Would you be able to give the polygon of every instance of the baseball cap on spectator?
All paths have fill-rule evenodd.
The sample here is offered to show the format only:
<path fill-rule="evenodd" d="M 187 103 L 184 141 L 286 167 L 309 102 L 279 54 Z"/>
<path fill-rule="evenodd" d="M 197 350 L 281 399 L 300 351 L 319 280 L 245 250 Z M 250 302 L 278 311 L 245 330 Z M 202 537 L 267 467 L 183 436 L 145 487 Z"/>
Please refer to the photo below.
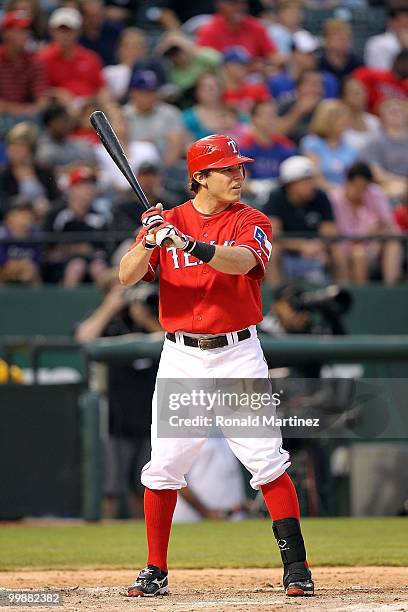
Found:
<path fill-rule="evenodd" d="M 139 174 L 158 174 L 160 173 L 160 169 L 159 165 L 152 162 L 146 161 L 140 164 L 137 170 L 138 175 Z"/>
<path fill-rule="evenodd" d="M 292 49 L 301 53 L 312 53 L 316 51 L 319 47 L 319 40 L 306 30 L 299 30 L 292 35 Z"/>
<path fill-rule="evenodd" d="M 69 186 L 71 187 L 79 183 L 86 182 L 96 182 L 96 177 L 92 169 L 87 167 L 82 167 L 71 170 L 69 174 Z"/>
<path fill-rule="evenodd" d="M 70 7 L 63 7 L 55 10 L 51 15 L 49 21 L 49 28 L 58 28 L 64 26 L 70 29 L 75 30 L 79 30 L 82 25 L 82 19 L 81 15 L 77 9 Z"/>
<path fill-rule="evenodd" d="M 235 47 L 230 47 L 225 50 L 223 54 L 223 62 L 225 63 L 229 62 L 233 62 L 245 65 L 249 64 L 251 60 L 251 56 L 245 48 L 241 46 L 233 46 Z"/>
<path fill-rule="evenodd" d="M 159 82 L 158 78 L 156 74 L 153 70 L 136 70 L 132 76 L 129 85 L 129 89 L 136 89 L 146 91 L 156 91 L 159 87 Z"/>
<path fill-rule="evenodd" d="M 32 19 L 29 13 L 22 10 L 18 10 L 5 13 L 2 23 L 2 29 L 4 30 L 13 28 L 22 29 L 28 28 L 32 23 Z"/>
<path fill-rule="evenodd" d="M 279 171 L 279 177 L 282 184 L 286 184 L 305 179 L 314 177 L 316 174 L 316 170 L 315 166 L 311 160 L 304 156 L 292 156 L 281 163 Z"/>

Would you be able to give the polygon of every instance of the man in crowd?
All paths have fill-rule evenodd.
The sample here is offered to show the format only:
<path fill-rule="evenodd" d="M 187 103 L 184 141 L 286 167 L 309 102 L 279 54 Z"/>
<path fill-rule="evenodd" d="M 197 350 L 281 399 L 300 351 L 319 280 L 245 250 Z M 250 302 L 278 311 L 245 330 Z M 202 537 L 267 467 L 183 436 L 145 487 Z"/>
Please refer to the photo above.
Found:
<path fill-rule="evenodd" d="M 134 73 L 130 82 L 129 103 L 125 106 L 124 111 L 129 124 L 131 138 L 135 140 L 146 140 L 154 143 L 162 156 L 163 162 L 166 166 L 174 166 L 184 154 L 186 145 L 186 136 L 182 124 L 180 111 L 172 105 L 160 101 L 158 93 L 159 83 L 156 73 L 151 70 L 141 70 Z"/>
<path fill-rule="evenodd" d="M 66 205 L 58 211 L 51 213 L 45 223 L 45 231 L 68 232 L 86 232 L 101 231 L 107 228 L 105 216 L 95 210 L 93 206 L 96 198 L 96 176 L 90 168 L 82 167 L 71 171 L 69 177 L 68 200 Z M 98 244 L 85 241 L 55 245 L 48 254 L 48 262 L 51 268 L 50 273 L 54 272 L 54 280 L 62 280 L 63 286 L 71 288 L 77 286 L 86 279 L 96 282 L 106 267 L 105 254 Z"/>
<path fill-rule="evenodd" d="M 285 69 L 269 79 L 268 86 L 273 97 L 278 103 L 291 100 L 296 96 L 296 84 L 304 72 L 310 70 L 318 70 L 318 59 L 317 52 L 319 48 L 319 41 L 307 31 L 303 30 L 295 33 L 292 38 L 292 52 L 287 61 Z M 337 97 L 339 90 L 339 84 L 337 78 L 332 74 L 326 71 L 321 71 L 323 82 L 323 98 Z"/>
<path fill-rule="evenodd" d="M 338 79 L 339 83 L 354 70 L 363 64 L 361 59 L 356 56 L 352 49 L 353 43 L 351 26 L 346 22 L 340 19 L 328 19 L 324 25 L 324 45 L 319 60 L 319 66 L 320 70 L 328 72 Z"/>
<path fill-rule="evenodd" d="M 45 67 L 49 83 L 52 89 L 51 93 L 54 98 L 65 104 L 70 104 L 75 107 L 86 98 L 95 97 L 101 101 L 108 101 L 109 95 L 106 89 L 102 74 L 102 62 L 96 53 L 78 44 L 82 23 L 81 14 L 76 9 L 69 7 L 63 7 L 55 10 L 51 15 L 49 22 L 49 26 L 52 42 L 42 49 L 39 56 Z"/>
<path fill-rule="evenodd" d="M 213 17 L 208 23 L 201 27 L 197 35 L 197 45 L 204 47 L 210 47 L 222 52 L 231 47 L 240 46 L 244 47 L 253 58 L 267 58 L 276 54 L 276 47 L 269 37 L 265 26 L 257 19 L 247 14 L 247 4 L 246 0 L 217 0 L 216 5 L 216 12 Z"/>
<path fill-rule="evenodd" d="M 333 236 L 337 233 L 330 201 L 325 193 L 316 186 L 316 169 L 312 161 L 303 156 L 293 156 L 282 163 L 280 167 L 280 178 L 281 186 L 271 193 L 269 200 L 262 211 L 270 218 L 275 237 L 282 233 L 298 233 L 307 234 L 310 238 L 289 238 L 274 244 L 275 254 L 271 261 L 269 271 L 269 281 L 275 284 L 281 283 L 282 279 L 304 280 L 320 283 L 327 282 L 327 269 L 329 265 L 333 276 L 340 282 L 345 278 L 345 270 L 340 251 L 336 244 L 328 245 L 318 238 L 325 236 Z"/>
<path fill-rule="evenodd" d="M 2 35 L 3 43 L 0 48 L 0 136 L 5 134 L 13 125 L 27 119 L 35 120 L 44 109 L 48 101 L 47 94 L 48 87 L 46 74 L 37 54 L 26 49 L 29 34 L 29 30 L 32 20 L 28 14 L 22 11 L 12 11 L 5 14 L 2 23 Z"/>
<path fill-rule="evenodd" d="M 33 208 L 31 204 L 19 196 L 15 196 L 14 200 L 10 201 L 10 206 L 4 216 L 4 225 L 0 227 L 0 238 L 10 240 L 9 244 L 0 244 L 0 283 L 8 283 L 28 285 L 37 285 L 41 283 L 40 269 L 41 253 L 40 245 L 35 243 L 18 243 L 18 239 L 25 239 L 35 235 L 37 230 L 35 223 L 35 218 Z M 17 242 L 11 242 L 14 237 Z"/>
<path fill-rule="evenodd" d="M 402 50 L 408 46 L 408 6 L 405 0 L 391 0 L 388 5 L 389 7 L 389 15 L 387 31 L 369 38 L 366 42 L 364 54 L 365 63 L 367 67 L 379 70 L 391 70 L 395 58 Z"/>
<path fill-rule="evenodd" d="M 232 47 L 224 50 L 223 60 L 222 79 L 224 86 L 223 99 L 226 104 L 244 113 L 250 113 L 255 104 L 271 99 L 271 95 L 263 82 L 254 82 L 249 79 L 248 74 L 251 61 L 251 57 L 244 47 Z"/>

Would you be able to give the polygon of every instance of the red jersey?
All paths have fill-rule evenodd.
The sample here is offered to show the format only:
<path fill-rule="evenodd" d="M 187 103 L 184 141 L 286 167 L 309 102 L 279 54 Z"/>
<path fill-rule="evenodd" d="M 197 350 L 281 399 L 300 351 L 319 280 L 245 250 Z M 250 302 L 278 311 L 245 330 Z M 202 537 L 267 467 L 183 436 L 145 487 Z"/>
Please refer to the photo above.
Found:
<path fill-rule="evenodd" d="M 394 218 L 399 228 L 405 232 L 408 232 L 408 205 L 404 204 L 394 209 Z"/>
<path fill-rule="evenodd" d="M 160 294 L 160 304 L 159 315 L 161 325 L 167 331 L 172 332 L 180 330 L 185 332 L 219 334 L 243 329 L 262 320 L 262 309 L 260 283 L 264 275 L 266 264 L 270 257 L 272 246 L 272 230 L 270 221 L 263 213 L 240 202 L 233 203 L 226 209 L 218 213 L 207 215 L 197 212 L 191 200 L 164 213 L 165 220 L 184 233 L 198 240 L 219 245 L 245 247 L 253 253 L 258 263 L 245 275 L 234 275 L 220 272 L 190 255 L 172 247 L 155 249 L 149 263 L 149 269 L 143 280 L 154 281 L 156 267 L 160 266 L 159 282 Z M 140 241 L 139 237 L 134 246 Z"/>
<path fill-rule="evenodd" d="M 98 55 L 94 52 L 85 48 L 80 45 L 75 46 L 73 54 L 67 57 L 62 54 L 60 47 L 52 42 L 39 53 L 39 58 L 43 63 L 47 72 L 49 82 L 52 87 L 59 87 L 67 90 L 72 93 L 75 97 L 90 97 L 96 95 L 104 84 L 104 80 L 102 74 L 102 64 Z"/>
<path fill-rule="evenodd" d="M 276 47 L 269 37 L 265 26 L 257 19 L 249 15 L 245 15 L 239 23 L 233 28 L 221 14 L 215 14 L 213 18 L 198 31 L 197 40 L 197 44 L 202 47 L 211 47 L 221 52 L 225 51 L 228 47 L 240 46 L 244 47 L 252 57 L 264 57 L 276 52 Z"/>
<path fill-rule="evenodd" d="M 379 70 L 367 67 L 361 67 L 353 72 L 352 76 L 360 81 L 366 88 L 368 96 L 368 109 L 370 112 L 377 113 L 379 104 L 385 99 L 394 98 L 404 100 L 408 99 L 408 79 L 402 80 L 398 80 L 396 76 L 390 71 L 386 70 Z"/>

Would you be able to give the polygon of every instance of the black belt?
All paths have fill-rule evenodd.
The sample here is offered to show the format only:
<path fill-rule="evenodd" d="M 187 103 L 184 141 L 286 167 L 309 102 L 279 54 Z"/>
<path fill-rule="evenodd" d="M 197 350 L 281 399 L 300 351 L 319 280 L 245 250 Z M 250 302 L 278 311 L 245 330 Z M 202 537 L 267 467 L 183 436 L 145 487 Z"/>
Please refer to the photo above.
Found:
<path fill-rule="evenodd" d="M 208 338 L 198 338 L 182 334 L 185 347 L 186 346 L 198 348 L 204 350 L 208 350 L 228 346 L 229 342 L 226 334 Z M 238 341 L 241 341 L 250 338 L 251 334 L 250 330 L 247 328 L 237 332 Z M 176 343 L 176 333 L 166 332 L 166 338 L 171 341 Z"/>

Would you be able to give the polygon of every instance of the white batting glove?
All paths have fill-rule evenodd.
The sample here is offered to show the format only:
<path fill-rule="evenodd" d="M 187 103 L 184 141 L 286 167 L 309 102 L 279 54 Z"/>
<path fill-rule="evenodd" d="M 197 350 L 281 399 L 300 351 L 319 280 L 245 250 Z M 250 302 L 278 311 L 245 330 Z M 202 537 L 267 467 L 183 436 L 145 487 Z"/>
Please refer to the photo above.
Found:
<path fill-rule="evenodd" d="M 151 232 L 155 237 L 156 245 L 160 247 L 161 246 L 172 246 L 176 248 L 181 250 L 185 250 L 189 243 L 189 238 L 175 227 L 170 224 L 165 222 L 159 226 L 154 228 Z M 172 244 L 168 244 L 167 241 L 171 241 Z M 166 241 L 166 244 L 163 243 Z"/>
<path fill-rule="evenodd" d="M 163 210 L 163 206 L 160 202 L 154 207 L 150 208 L 142 214 L 141 219 L 142 226 L 148 231 L 160 225 L 165 221 L 162 215 Z"/>

